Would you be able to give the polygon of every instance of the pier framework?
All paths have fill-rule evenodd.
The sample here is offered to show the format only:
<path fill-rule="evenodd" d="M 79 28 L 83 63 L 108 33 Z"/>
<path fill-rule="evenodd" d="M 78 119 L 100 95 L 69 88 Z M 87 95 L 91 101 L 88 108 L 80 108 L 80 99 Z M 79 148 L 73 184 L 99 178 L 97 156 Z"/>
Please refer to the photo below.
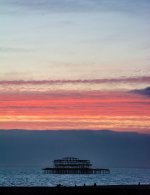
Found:
<path fill-rule="evenodd" d="M 43 169 L 44 173 L 49 174 L 109 174 L 110 172 L 110 170 L 109 169 L 97 168 L 92 168 L 92 165 L 89 160 L 81 160 L 77 158 L 71 157 L 64 157 L 66 158 L 55 160 L 53 162 L 53 167 L 48 167 Z"/>

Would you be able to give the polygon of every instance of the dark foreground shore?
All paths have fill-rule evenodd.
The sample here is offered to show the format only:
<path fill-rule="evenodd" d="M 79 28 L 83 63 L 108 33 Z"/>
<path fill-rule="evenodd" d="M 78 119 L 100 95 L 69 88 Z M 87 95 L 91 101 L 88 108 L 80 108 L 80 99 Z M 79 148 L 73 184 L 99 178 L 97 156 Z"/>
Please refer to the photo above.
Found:
<path fill-rule="evenodd" d="M 81 194 L 85 195 L 92 194 L 108 195 L 112 194 L 119 195 L 150 195 L 150 185 L 114 185 L 112 186 L 91 186 L 73 187 L 60 187 L 62 186 L 54 187 L 0 187 L 0 195 L 4 195 L 8 194 L 13 195 L 59 195 L 63 194 L 68 195 L 76 195 Z"/>

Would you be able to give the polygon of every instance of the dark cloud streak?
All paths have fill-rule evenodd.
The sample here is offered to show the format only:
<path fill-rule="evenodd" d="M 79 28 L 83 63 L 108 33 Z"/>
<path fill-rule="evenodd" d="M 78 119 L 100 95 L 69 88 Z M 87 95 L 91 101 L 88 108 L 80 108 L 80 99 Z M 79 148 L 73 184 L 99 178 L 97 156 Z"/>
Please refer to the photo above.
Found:
<path fill-rule="evenodd" d="M 150 87 L 146 87 L 148 88 L 137 90 L 133 90 L 132 92 L 143 95 L 150 97 Z"/>
<path fill-rule="evenodd" d="M 122 77 L 118 78 L 102 79 L 94 79 L 88 80 L 84 79 L 74 80 L 11 80 L 13 81 L 2 80 L 0 81 L 0 85 L 29 85 L 35 85 L 52 84 L 50 85 L 57 84 L 95 84 L 112 83 L 146 83 L 150 82 L 150 77 L 148 76 L 145 76 L 141 77 Z"/>

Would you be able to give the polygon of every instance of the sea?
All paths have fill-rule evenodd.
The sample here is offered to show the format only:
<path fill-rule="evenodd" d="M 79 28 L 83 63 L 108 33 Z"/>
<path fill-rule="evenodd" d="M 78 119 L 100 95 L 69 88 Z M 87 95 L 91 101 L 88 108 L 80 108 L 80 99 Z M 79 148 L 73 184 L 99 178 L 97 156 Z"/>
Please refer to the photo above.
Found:
<path fill-rule="evenodd" d="M 138 168 L 114 168 L 110 169 L 110 174 L 92 174 L 86 175 L 82 174 L 78 175 L 74 174 L 44 174 L 42 170 L 39 168 L 1 168 L 0 171 L 0 186 L 56 186 L 60 184 L 64 186 L 73 186 L 94 185 L 95 182 L 98 185 L 124 185 L 129 184 L 127 185 L 138 184 L 136 185 L 143 184 L 150 184 L 150 169 Z"/>

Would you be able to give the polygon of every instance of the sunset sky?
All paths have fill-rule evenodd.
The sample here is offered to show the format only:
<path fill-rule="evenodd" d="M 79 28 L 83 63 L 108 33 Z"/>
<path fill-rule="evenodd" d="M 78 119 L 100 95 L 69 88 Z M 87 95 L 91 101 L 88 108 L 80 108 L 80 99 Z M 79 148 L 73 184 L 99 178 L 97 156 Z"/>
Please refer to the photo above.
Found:
<path fill-rule="evenodd" d="M 94 130 L 109 129 L 117 131 L 132 131 L 144 133 L 150 133 L 150 24 L 150 0 L 58 0 L 1 0 L 0 3 L 0 129 L 56 130 L 67 129 L 81 130 L 87 129 Z"/>

